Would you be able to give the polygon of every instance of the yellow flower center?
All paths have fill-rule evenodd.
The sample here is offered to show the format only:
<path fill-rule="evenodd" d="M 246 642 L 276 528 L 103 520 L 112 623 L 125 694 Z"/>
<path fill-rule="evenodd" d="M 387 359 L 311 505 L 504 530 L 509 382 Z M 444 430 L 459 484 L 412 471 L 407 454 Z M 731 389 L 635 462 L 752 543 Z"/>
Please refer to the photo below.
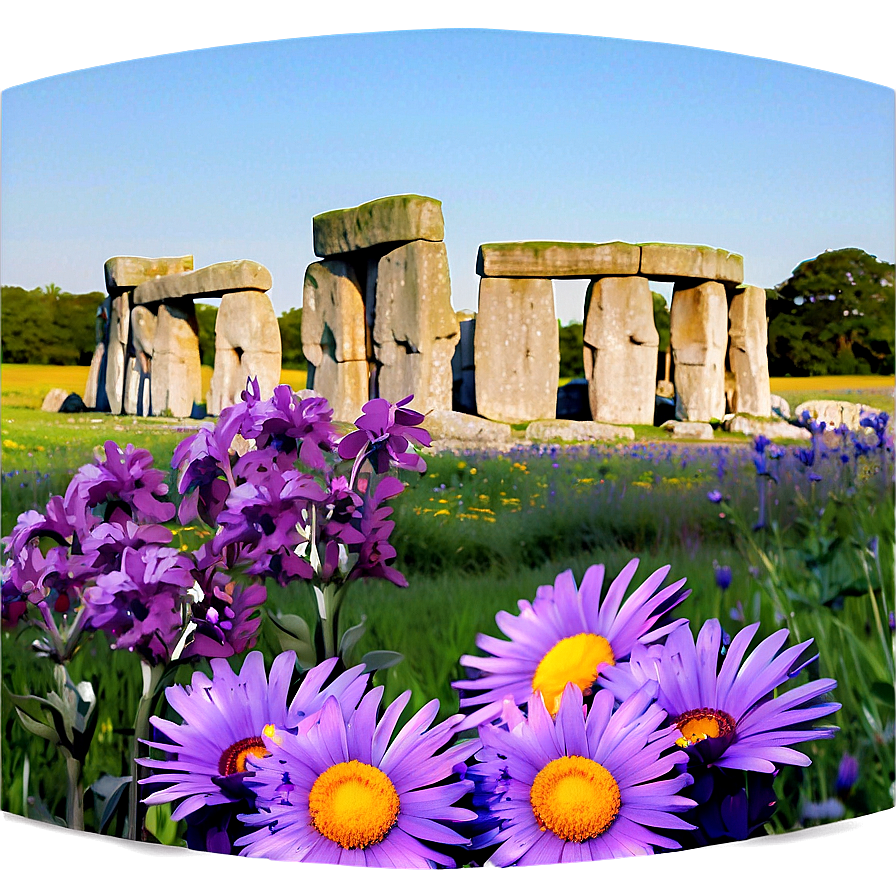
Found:
<path fill-rule="evenodd" d="M 396 822 L 399 811 L 399 799 L 396 789 L 387 775 L 379 769 L 356 760 L 352 760 L 332 766 L 319 776 L 310 790 L 309 807 L 313 826 L 324 836 L 346 849 L 363 848 L 382 841 Z"/>
<path fill-rule="evenodd" d="M 532 680 L 532 690 L 541 692 L 547 708 L 553 716 L 557 713 L 564 688 L 570 682 L 576 684 L 585 694 L 597 677 L 598 667 L 602 664 L 615 665 L 615 658 L 610 644 L 604 637 L 591 633 L 581 633 L 561 640 L 551 648 L 538 665 Z"/>
<path fill-rule="evenodd" d="M 618 815 L 621 803 L 619 786 L 610 772 L 596 761 L 579 756 L 563 756 L 552 761 L 535 776 L 530 792 L 530 802 L 541 830 L 550 830 L 563 840 L 581 842 L 598 836 L 606 831 Z"/>
<path fill-rule="evenodd" d="M 241 740 L 227 748 L 222 754 L 219 760 L 219 773 L 223 776 L 246 772 L 246 759 L 250 756 L 261 758 L 269 755 L 260 736 Z"/>
<path fill-rule="evenodd" d="M 676 742 L 678 746 L 684 748 L 706 739 L 730 736 L 735 730 L 735 720 L 725 712 L 708 708 L 701 708 L 683 713 L 676 718 L 674 723 L 682 735 Z"/>

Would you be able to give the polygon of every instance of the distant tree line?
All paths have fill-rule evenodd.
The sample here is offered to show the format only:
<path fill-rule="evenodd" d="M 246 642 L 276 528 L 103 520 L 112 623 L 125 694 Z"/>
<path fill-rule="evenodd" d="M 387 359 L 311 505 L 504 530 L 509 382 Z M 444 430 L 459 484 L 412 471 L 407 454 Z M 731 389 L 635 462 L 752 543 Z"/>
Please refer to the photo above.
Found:
<path fill-rule="evenodd" d="M 104 293 L 71 294 L 51 283 L 45 287 L 28 290 L 15 286 L 1 286 L 0 291 L 0 347 L 3 362 L 60 365 L 89 365 L 96 345 L 97 308 L 105 299 Z M 302 368 L 306 365 L 301 342 L 301 309 L 290 309 L 279 316 L 284 367 L 288 369 Z M 201 363 L 214 366 L 216 305 L 198 302 L 195 307 L 199 329 L 199 346 Z"/>
<path fill-rule="evenodd" d="M 800 264 L 785 282 L 767 291 L 767 312 L 769 323 L 769 365 L 772 376 L 839 374 L 890 374 L 894 373 L 894 266 L 856 248 L 830 250 Z M 31 290 L 4 285 L 0 294 L 2 361 L 12 363 L 89 365 L 95 345 L 96 309 L 105 297 L 102 293 L 70 294 L 53 284 Z M 584 376 L 582 352 L 583 323 L 575 322 L 560 326 L 560 376 L 572 378 Z M 284 368 L 294 369 L 306 366 L 301 344 L 301 308 L 293 308 L 279 315 Z M 196 303 L 201 362 L 213 367 L 216 305 Z M 670 313 L 662 294 L 653 293 L 654 311 L 661 352 L 669 349 Z"/>

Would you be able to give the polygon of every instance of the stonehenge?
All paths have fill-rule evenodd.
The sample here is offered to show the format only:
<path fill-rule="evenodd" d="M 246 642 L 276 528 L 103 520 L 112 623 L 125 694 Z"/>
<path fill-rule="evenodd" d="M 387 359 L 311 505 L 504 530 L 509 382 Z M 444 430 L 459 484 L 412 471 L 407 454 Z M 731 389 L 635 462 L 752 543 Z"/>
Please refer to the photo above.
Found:
<path fill-rule="evenodd" d="M 544 321 L 554 310 L 549 294 L 552 279 L 586 279 L 583 352 L 591 413 L 595 421 L 610 424 L 653 424 L 657 389 L 657 335 L 649 281 L 674 283 L 671 317 L 671 344 L 676 418 L 681 421 L 720 421 L 729 409 L 726 403 L 726 358 L 730 362 L 734 381 L 731 411 L 759 416 L 770 416 L 764 289 L 743 285 L 743 257 L 714 247 L 650 243 L 527 242 L 482 244 L 479 250 L 480 304 L 476 322 L 475 363 L 478 413 L 508 423 L 554 417 L 545 404 L 545 379 L 554 372 L 548 360 L 560 354 L 556 326 L 549 330 Z M 504 404 L 494 396 L 506 396 L 514 399 Z M 539 333 L 537 348 L 532 342 L 532 332 Z"/>
<path fill-rule="evenodd" d="M 257 262 L 245 260 L 221 263 L 194 270 L 192 256 L 152 258 L 119 255 L 106 261 L 104 269 L 108 297 L 98 310 L 97 345 L 91 365 L 85 397 L 86 405 L 116 414 L 190 416 L 203 399 L 195 300 L 203 298 L 221 299 L 216 321 L 216 360 L 206 404 L 212 414 L 238 401 L 249 377 L 257 377 L 262 396 L 271 395 L 280 378 L 281 349 L 279 327 L 267 291 L 272 287 L 270 272 Z"/>
<path fill-rule="evenodd" d="M 452 409 L 453 382 L 452 361 L 461 331 L 451 303 L 451 291 L 441 203 L 428 197 L 409 194 L 382 198 L 355 207 L 322 213 L 313 218 L 314 253 L 322 258 L 307 267 L 303 289 L 302 344 L 309 365 L 308 386 L 326 396 L 334 406 L 334 418 L 352 421 L 369 398 L 382 397 L 394 402 L 413 394 L 412 407 L 422 412 Z"/>
<path fill-rule="evenodd" d="M 479 279 L 477 312 L 454 311 L 441 201 L 405 193 L 315 215 L 311 224 L 315 259 L 306 268 L 303 285 L 301 339 L 308 366 L 307 388 L 329 399 L 337 421 L 353 422 L 369 399 L 381 397 L 393 403 L 412 395 L 412 408 L 435 417 L 458 413 L 505 426 L 556 420 L 559 371 L 559 329 L 554 300 L 553 280 L 584 280 L 582 345 L 587 401 L 575 413 L 605 427 L 648 425 L 671 416 L 674 396 L 675 437 L 705 436 L 707 425 L 737 415 L 743 427 L 771 417 L 764 289 L 743 283 L 743 257 L 715 247 L 658 243 L 529 241 L 480 244 L 475 269 Z M 192 256 L 156 258 L 116 256 L 104 264 L 108 296 L 97 311 L 97 340 L 85 397 L 88 406 L 118 414 L 190 416 L 202 400 L 195 300 L 212 297 L 220 302 L 215 329 L 216 360 L 205 407 L 212 416 L 238 401 L 249 377 L 257 377 L 262 397 L 270 395 L 280 378 L 281 346 L 278 322 L 268 294 L 272 274 L 256 261 L 236 260 L 194 270 Z M 672 283 L 669 347 L 661 356 L 650 282 Z M 666 410 L 657 418 L 658 394 Z"/>

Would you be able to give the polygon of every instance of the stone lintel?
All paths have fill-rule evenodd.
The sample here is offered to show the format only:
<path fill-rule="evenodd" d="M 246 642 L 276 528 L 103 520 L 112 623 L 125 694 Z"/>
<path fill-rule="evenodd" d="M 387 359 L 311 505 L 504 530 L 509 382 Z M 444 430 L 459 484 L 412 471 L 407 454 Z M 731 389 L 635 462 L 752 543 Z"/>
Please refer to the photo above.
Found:
<path fill-rule="evenodd" d="M 484 244 L 480 246 L 477 261 L 477 273 L 481 276 L 509 278 L 591 278 L 610 275 L 633 275 L 638 273 L 640 264 L 640 247 L 623 242 L 585 243 L 550 241 L 522 241 Z"/>
<path fill-rule="evenodd" d="M 728 285 L 737 285 L 743 283 L 743 257 L 723 249 L 701 246 L 651 243 L 642 243 L 641 249 L 640 274 L 652 280 L 670 282 L 681 280 L 709 280 L 718 281 Z"/>
<path fill-rule="evenodd" d="M 314 217 L 312 222 L 314 253 L 322 258 L 385 244 L 417 240 L 444 241 L 444 222 L 440 200 L 415 194 L 404 194 L 373 200 L 356 207 L 325 212 Z"/>
<path fill-rule="evenodd" d="M 131 256 L 116 256 L 108 259 L 104 265 L 104 273 L 107 292 L 111 295 L 115 295 L 158 277 L 192 271 L 194 263 L 192 254 L 179 257 L 162 257 L 154 258 Z"/>
<path fill-rule="evenodd" d="M 247 260 L 236 260 L 215 264 L 185 273 L 172 274 L 144 282 L 134 289 L 133 302 L 137 305 L 182 298 L 219 297 L 226 293 L 254 290 L 264 292 L 272 287 L 271 273 L 258 262 Z"/>

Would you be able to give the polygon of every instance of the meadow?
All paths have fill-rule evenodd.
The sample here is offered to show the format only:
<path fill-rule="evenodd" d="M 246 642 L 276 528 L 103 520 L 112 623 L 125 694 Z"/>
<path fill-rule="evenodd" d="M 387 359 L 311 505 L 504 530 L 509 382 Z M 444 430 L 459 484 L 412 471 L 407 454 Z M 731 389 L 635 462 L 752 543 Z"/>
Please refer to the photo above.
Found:
<path fill-rule="evenodd" d="M 659 566 L 671 565 L 670 577 L 686 577 L 693 592 L 681 608 L 694 629 L 715 616 L 732 636 L 746 623 L 760 620 L 764 636 L 786 625 L 795 639 L 814 638 L 818 657 L 806 674 L 839 680 L 834 698 L 844 706 L 830 721 L 842 729 L 835 738 L 804 745 L 813 765 L 783 770 L 778 783 L 780 807 L 769 828 L 775 832 L 893 806 L 893 530 L 892 447 L 863 452 L 845 435 L 820 437 L 811 463 L 792 445 L 773 461 L 773 476 L 758 474 L 761 459 L 750 440 L 729 438 L 710 443 L 675 443 L 647 427 L 637 442 L 583 446 L 533 446 L 502 454 L 475 451 L 426 456 L 426 474 L 402 474 L 410 486 L 394 503 L 396 566 L 408 576 L 408 589 L 369 579 L 352 586 L 344 610 L 344 625 L 367 622 L 353 655 L 381 649 L 399 651 L 404 660 L 375 674 L 390 700 L 409 687 L 414 692 L 405 716 L 437 696 L 442 719 L 458 709 L 451 682 L 465 676 L 459 656 L 476 652 L 476 633 L 499 636 L 494 613 L 535 597 L 535 589 L 570 568 L 578 580 L 590 565 L 603 562 L 612 577 L 633 557 L 641 558 L 637 583 Z M 64 490 L 68 478 L 108 437 L 151 449 L 159 469 L 169 469 L 173 448 L 191 429 L 179 421 L 137 420 L 96 415 L 49 415 L 36 410 L 46 389 L 63 384 L 56 368 L 52 384 L 37 382 L 45 373 L 3 366 L 3 533 L 7 534 L 19 513 Z M 127 774 L 126 754 L 140 688 L 139 664 L 134 656 L 107 651 L 99 636 L 72 661 L 72 676 L 93 681 L 101 712 L 83 777 Z M 25 733 L 3 700 L 3 809 L 49 819 L 60 814 L 65 792 L 65 772 L 52 747 Z M 799 397 L 841 397 L 893 411 L 892 378 L 852 377 L 778 381 L 772 388 L 794 405 Z M 20 629 L 3 634 L 3 680 L 14 693 L 39 693 L 50 684 L 46 664 L 30 650 L 28 633 Z M 270 588 L 265 613 L 292 613 L 313 620 L 314 598 L 303 587 Z M 161 842 L 178 843 L 183 832 L 160 806 L 150 813 L 147 826 Z M 848 792 L 837 789 L 838 768 L 845 753 L 859 760 L 860 778 Z M 277 628 L 265 618 L 259 644 L 269 659 L 281 649 Z M 202 532 L 191 526 L 176 531 L 183 544 L 195 544 Z"/>

